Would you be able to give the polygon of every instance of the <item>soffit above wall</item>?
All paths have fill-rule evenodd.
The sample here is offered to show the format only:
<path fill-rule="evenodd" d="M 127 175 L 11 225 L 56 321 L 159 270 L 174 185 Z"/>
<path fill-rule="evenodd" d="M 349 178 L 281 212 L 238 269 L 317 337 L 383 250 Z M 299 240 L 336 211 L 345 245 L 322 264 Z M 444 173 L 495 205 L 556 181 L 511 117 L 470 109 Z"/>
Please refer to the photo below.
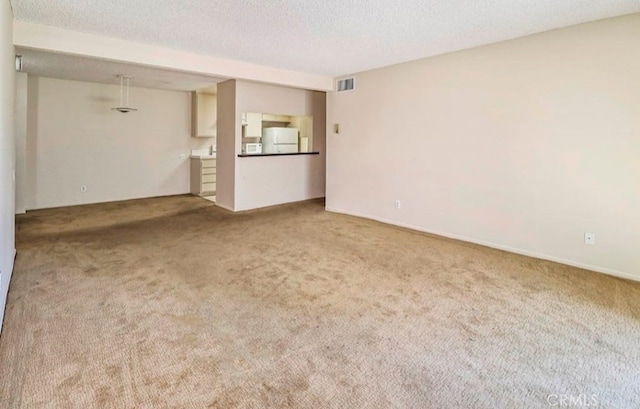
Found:
<path fill-rule="evenodd" d="M 31 75 L 53 78 L 112 84 L 119 84 L 116 74 L 132 75 L 131 86 L 179 91 L 192 91 L 210 87 L 214 84 L 226 80 L 222 78 L 172 70 L 163 69 L 134 64 L 110 61 L 82 56 L 75 56 L 43 51 L 30 50 L 17 47 L 16 54 L 22 55 L 23 63 L 23 71 Z"/>
<path fill-rule="evenodd" d="M 327 91 L 333 89 L 333 78 L 326 76 L 270 67 L 184 51 L 148 44 L 87 33 L 22 21 L 14 21 L 13 40 L 15 47 L 21 50 L 34 50 L 72 56 L 79 56 L 101 60 L 200 75 L 211 77 L 240 79 L 298 88 Z"/>
<path fill-rule="evenodd" d="M 337 76 L 510 39 L 553 29 L 611 17 L 640 12 L 640 2 L 632 0 L 372 0 L 364 2 L 338 0 L 318 1 L 287 0 L 278 2 L 253 0 L 239 2 L 223 0 L 193 0 L 186 2 L 167 0 L 112 0 L 108 1 L 66 0 L 11 0 L 16 20 L 132 41 L 200 54 L 248 62 L 276 68 L 326 75 Z"/>

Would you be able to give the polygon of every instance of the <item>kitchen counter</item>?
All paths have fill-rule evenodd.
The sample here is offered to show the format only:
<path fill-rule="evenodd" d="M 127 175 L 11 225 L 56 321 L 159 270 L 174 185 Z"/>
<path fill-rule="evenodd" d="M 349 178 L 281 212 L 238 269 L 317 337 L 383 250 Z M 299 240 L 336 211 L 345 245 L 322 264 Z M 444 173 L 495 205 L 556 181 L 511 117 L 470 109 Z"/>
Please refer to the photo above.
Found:
<path fill-rule="evenodd" d="M 193 159 L 215 159 L 216 157 L 216 153 L 214 152 L 213 154 L 205 155 L 190 155 L 190 158 Z"/>
<path fill-rule="evenodd" d="M 191 155 L 190 158 L 191 165 L 190 172 L 190 190 L 192 194 L 202 196 L 210 196 L 215 194 L 217 177 L 216 173 L 216 162 L 217 162 L 215 154 L 209 155 Z"/>
<path fill-rule="evenodd" d="M 241 157 L 255 157 L 276 156 L 283 156 L 304 155 L 318 155 L 321 153 L 316 151 L 315 151 L 313 152 L 302 152 L 280 153 L 267 153 L 245 154 L 239 154 L 236 156 Z"/>

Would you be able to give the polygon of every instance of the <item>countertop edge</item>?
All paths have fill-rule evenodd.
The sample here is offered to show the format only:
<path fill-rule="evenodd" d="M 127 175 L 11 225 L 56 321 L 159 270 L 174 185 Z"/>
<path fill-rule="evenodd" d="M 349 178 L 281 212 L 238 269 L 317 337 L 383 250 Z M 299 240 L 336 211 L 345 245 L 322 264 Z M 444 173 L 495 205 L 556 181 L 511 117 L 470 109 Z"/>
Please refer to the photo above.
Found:
<path fill-rule="evenodd" d="M 192 159 L 216 159 L 216 155 L 190 155 L 189 158 Z"/>
<path fill-rule="evenodd" d="M 313 151 L 315 152 L 303 152 L 281 153 L 271 153 L 249 154 L 239 154 L 236 156 L 241 157 L 261 157 L 282 156 L 286 156 L 307 155 L 318 155 L 321 153 L 317 151 Z"/>

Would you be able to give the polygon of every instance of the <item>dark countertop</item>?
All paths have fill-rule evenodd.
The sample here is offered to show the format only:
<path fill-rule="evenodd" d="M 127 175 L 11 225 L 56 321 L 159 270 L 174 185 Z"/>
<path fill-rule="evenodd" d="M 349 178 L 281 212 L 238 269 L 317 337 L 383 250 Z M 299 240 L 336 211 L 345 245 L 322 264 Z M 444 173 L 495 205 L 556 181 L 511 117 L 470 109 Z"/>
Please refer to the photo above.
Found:
<path fill-rule="evenodd" d="M 318 155 L 321 153 L 316 151 L 314 152 L 304 152 L 282 153 L 271 153 L 249 154 L 239 154 L 236 156 L 241 157 L 255 157 L 276 156 L 282 156 L 303 155 Z"/>

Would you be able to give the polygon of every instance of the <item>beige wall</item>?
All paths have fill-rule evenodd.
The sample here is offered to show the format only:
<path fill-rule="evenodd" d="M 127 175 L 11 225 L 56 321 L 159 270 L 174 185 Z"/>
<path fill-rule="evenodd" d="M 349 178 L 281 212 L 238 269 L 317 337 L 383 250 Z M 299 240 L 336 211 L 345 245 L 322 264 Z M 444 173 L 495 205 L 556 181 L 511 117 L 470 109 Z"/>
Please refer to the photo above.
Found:
<path fill-rule="evenodd" d="M 13 180 L 15 159 L 14 124 L 15 96 L 14 83 L 15 79 L 14 58 L 14 49 L 12 41 L 12 35 L 13 17 L 9 1 L 2 1 L 0 5 L 0 331 L 2 324 L 7 294 L 12 271 L 15 253 L 14 238 L 15 227 L 14 223 L 15 185 Z"/>
<path fill-rule="evenodd" d="M 304 90 L 242 81 L 228 81 L 235 86 L 235 117 L 233 135 L 230 124 L 224 128 L 223 135 L 218 135 L 218 151 L 219 163 L 223 160 L 223 169 L 218 170 L 218 201 L 220 205 L 236 211 L 240 211 L 315 198 L 324 197 L 325 177 L 326 96 L 324 92 Z M 256 112 L 294 115 L 313 116 L 313 150 L 321 153 L 318 155 L 273 156 L 261 157 L 236 157 L 241 151 L 242 138 L 241 117 L 242 112 Z M 229 185 L 229 176 L 224 174 L 225 164 L 232 156 L 235 161 L 235 168 L 233 198 L 228 197 L 231 191 L 223 187 Z M 219 85 L 218 113 L 225 109 L 221 98 Z"/>
<path fill-rule="evenodd" d="M 217 164 L 216 199 L 217 205 L 229 210 L 233 210 L 235 205 L 235 188 L 236 144 L 235 140 L 237 123 L 236 118 L 236 80 L 230 80 L 218 84 L 217 93 Z"/>
<path fill-rule="evenodd" d="M 28 119 L 26 153 L 27 191 L 17 193 L 25 196 L 28 209 L 42 208 L 187 193 L 189 192 L 189 149 L 206 148 L 210 142 L 208 138 L 190 138 L 190 93 L 137 88 L 131 88 L 131 104 L 140 111 L 124 114 L 110 109 L 119 104 L 119 86 L 44 78 L 29 77 L 28 96 Z M 87 193 L 81 193 L 81 185 L 87 185 Z"/>
<path fill-rule="evenodd" d="M 640 280 L 640 40 L 640 13 L 535 35 L 511 41 L 357 74 L 355 92 L 328 95 L 328 124 L 341 123 L 341 134 L 328 134 L 327 173 L 327 208 L 409 227 Z M 584 245 L 583 233 L 596 233 L 596 246 Z M 394 208 L 394 200 L 401 200 L 401 209 Z"/>

